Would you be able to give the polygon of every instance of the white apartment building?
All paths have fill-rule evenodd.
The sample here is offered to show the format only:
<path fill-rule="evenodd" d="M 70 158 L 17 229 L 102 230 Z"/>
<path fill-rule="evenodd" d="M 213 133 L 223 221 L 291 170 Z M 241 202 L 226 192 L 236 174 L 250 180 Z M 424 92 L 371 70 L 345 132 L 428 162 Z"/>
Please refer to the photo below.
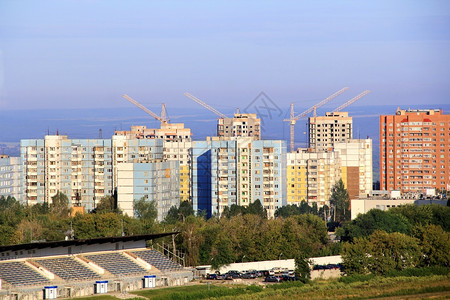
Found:
<path fill-rule="evenodd" d="M 117 192 L 118 196 L 118 206 L 124 213 L 134 217 L 134 201 L 144 199 L 147 201 L 155 201 L 158 214 L 157 221 L 163 221 L 171 207 L 180 205 L 179 192 L 179 176 L 178 172 L 179 168 L 177 161 L 154 161 L 146 163 L 122 163 L 117 166 L 118 180 Z"/>
<path fill-rule="evenodd" d="M 311 117 L 309 119 L 309 148 L 315 149 L 317 151 L 326 151 L 332 149 L 336 143 L 343 143 L 353 138 L 352 117 L 348 117 L 348 112 L 327 112 L 325 116 Z"/>
<path fill-rule="evenodd" d="M 190 189 L 190 166 L 191 162 L 190 153 L 190 149 L 192 145 L 192 134 L 190 128 L 185 128 L 183 123 L 161 123 L 161 128 L 148 128 L 145 126 L 131 126 L 131 131 L 116 131 L 113 137 L 114 144 L 125 150 L 126 144 L 133 140 L 152 140 L 159 139 L 163 141 L 162 148 L 162 158 L 163 158 L 169 161 L 175 161 L 179 162 L 179 188 L 181 201 L 191 201 Z M 148 161 L 146 156 L 136 155 L 134 158 L 128 157 L 128 159 L 117 160 L 117 162 L 143 162 Z M 145 142 L 139 142 L 142 144 L 141 151 L 148 152 L 151 146 L 145 146 Z M 146 147 L 147 147 L 147 150 L 142 150 Z"/>
<path fill-rule="evenodd" d="M 57 135 L 49 135 L 42 139 L 21 140 L 21 157 L 23 176 L 23 201 L 28 204 L 45 203 L 51 203 L 51 198 L 59 191 L 67 195 L 71 204 L 83 206 L 89 210 L 95 208 L 96 202 L 106 195 L 112 195 L 113 189 L 111 139 L 69 139 L 65 136 Z"/>
<path fill-rule="evenodd" d="M 339 156 L 341 163 L 341 176 L 351 199 L 355 199 L 362 195 L 368 195 L 372 191 L 373 185 L 373 178 L 372 149 L 372 139 L 353 139 L 343 143 L 336 143 L 334 146 L 334 150 Z"/>
<path fill-rule="evenodd" d="M 261 122 L 260 118 L 257 118 L 257 114 L 247 113 L 240 113 L 238 109 L 237 113 L 235 113 L 233 118 L 222 118 L 218 119 L 217 136 L 222 137 L 230 138 L 235 137 L 239 138 L 242 137 L 252 137 L 257 140 L 261 138 L 261 132 L 260 134 L 261 126 Z"/>
<path fill-rule="evenodd" d="M 20 157 L 10 157 L 3 154 L 0 158 L 0 197 L 2 196 L 6 197 L 10 196 L 14 197 L 17 201 L 22 201 L 22 165 Z"/>

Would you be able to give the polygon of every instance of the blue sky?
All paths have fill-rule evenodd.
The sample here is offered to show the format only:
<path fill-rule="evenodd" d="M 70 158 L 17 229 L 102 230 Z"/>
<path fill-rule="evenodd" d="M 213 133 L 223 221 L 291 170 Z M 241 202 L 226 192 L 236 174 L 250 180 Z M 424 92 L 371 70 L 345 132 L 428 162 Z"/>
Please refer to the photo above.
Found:
<path fill-rule="evenodd" d="M 198 106 L 182 94 L 187 91 L 219 109 L 246 107 L 262 90 L 281 107 L 288 108 L 290 101 L 298 106 L 308 107 L 347 85 L 351 89 L 335 100 L 335 107 L 367 89 L 373 92 L 353 105 L 393 104 L 406 107 L 422 104 L 435 105 L 449 103 L 450 87 L 450 1 L 359 1 L 82 1 L 34 1 L 2 0 L 0 4 L 0 110 L 28 109 L 126 107 L 131 105 L 120 96 L 126 93 L 149 107 L 164 102 L 170 107 Z"/>

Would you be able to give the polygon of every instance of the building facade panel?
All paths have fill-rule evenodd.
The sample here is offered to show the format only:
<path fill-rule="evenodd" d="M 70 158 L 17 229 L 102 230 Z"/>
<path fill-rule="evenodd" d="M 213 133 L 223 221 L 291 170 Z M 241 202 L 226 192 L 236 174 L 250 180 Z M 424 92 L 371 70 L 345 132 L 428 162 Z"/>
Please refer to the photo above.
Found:
<path fill-rule="evenodd" d="M 146 201 L 154 201 L 158 212 L 157 221 L 162 221 L 166 217 L 169 210 L 172 206 L 180 206 L 179 191 L 179 176 L 178 172 L 179 168 L 179 163 L 175 161 L 156 161 L 145 163 L 122 163 L 117 166 L 118 177 L 118 182 L 117 191 L 119 208 L 126 214 L 130 216 L 135 216 L 134 207 L 134 201 L 143 199 Z"/>

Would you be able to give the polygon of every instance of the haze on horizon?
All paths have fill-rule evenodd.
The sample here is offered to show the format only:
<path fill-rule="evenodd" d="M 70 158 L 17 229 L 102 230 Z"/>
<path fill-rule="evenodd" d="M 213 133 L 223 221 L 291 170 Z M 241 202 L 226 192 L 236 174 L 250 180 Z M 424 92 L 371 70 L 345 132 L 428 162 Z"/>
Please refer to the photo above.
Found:
<path fill-rule="evenodd" d="M 125 93 L 149 107 L 164 102 L 170 107 L 196 106 L 182 94 L 187 91 L 220 110 L 246 106 L 263 90 L 281 107 L 288 107 L 291 101 L 302 107 L 309 107 L 345 86 L 352 88 L 339 97 L 339 105 L 367 89 L 373 92 L 353 105 L 395 105 L 412 107 L 429 103 L 430 107 L 448 102 L 450 91 L 450 2 L 445 0 L 413 1 L 245 1 L 56 1 L 23 1 L 5 0 L 0 3 L 0 110 L 83 108 L 118 108 L 131 106 L 120 96 Z"/>

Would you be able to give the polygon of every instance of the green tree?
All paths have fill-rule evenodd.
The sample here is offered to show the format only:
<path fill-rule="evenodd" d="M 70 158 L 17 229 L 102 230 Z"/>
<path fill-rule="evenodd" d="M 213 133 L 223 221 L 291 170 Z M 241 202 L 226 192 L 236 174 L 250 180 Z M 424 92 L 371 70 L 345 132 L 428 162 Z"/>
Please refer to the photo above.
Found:
<path fill-rule="evenodd" d="M 50 208 L 51 208 L 52 213 L 61 217 L 67 217 L 69 214 L 69 201 L 67 196 L 59 191 L 57 191 L 57 192 L 52 198 L 52 203 Z"/>
<path fill-rule="evenodd" d="M 199 247 L 199 264 L 204 265 L 211 264 L 211 258 L 212 248 L 216 241 L 222 229 L 220 225 L 211 218 L 207 223 L 207 224 L 199 229 L 202 237 L 202 241 Z"/>
<path fill-rule="evenodd" d="M 223 232 L 221 232 L 212 249 L 212 258 L 211 264 L 212 268 L 217 269 L 222 266 L 227 265 L 236 261 L 236 254 L 233 250 L 233 245 L 228 235 Z"/>
<path fill-rule="evenodd" d="M 180 220 L 184 220 L 186 217 L 195 215 L 194 214 L 194 211 L 192 206 L 190 202 L 186 201 L 181 201 L 179 208 L 179 214 Z"/>
<path fill-rule="evenodd" d="M 366 238 L 355 238 L 352 242 L 344 243 L 341 254 L 342 255 L 342 259 L 346 274 L 350 275 L 355 274 L 365 274 L 369 273 L 369 263 L 368 242 Z"/>
<path fill-rule="evenodd" d="M 21 203 L 11 196 L 6 197 L 2 196 L 0 198 L 0 225 L 3 225 L 15 227 L 19 223 L 26 217 L 26 210 Z"/>
<path fill-rule="evenodd" d="M 84 239 L 93 238 L 98 236 L 96 231 L 95 214 L 77 214 L 73 219 L 73 223 L 74 235 L 76 239 Z"/>
<path fill-rule="evenodd" d="M 296 205 L 288 204 L 290 205 L 283 206 L 278 208 L 275 212 L 275 217 L 281 217 L 286 218 L 295 215 L 299 214 L 299 210 L 297 205 Z"/>
<path fill-rule="evenodd" d="M 40 240 L 43 238 L 43 228 L 39 221 L 35 219 L 30 221 L 31 220 L 23 219 L 17 226 L 14 239 L 16 243 L 29 243 L 33 241 Z"/>
<path fill-rule="evenodd" d="M 203 237 L 201 234 L 202 230 L 201 230 L 205 223 L 205 220 L 201 217 L 192 216 L 192 215 L 187 217 L 183 223 L 178 227 L 180 232 L 179 238 L 181 242 L 178 247 L 186 253 L 186 264 L 190 266 L 197 266 L 199 262 L 199 250 L 200 246 L 203 241 Z"/>
<path fill-rule="evenodd" d="M 334 220 L 341 223 L 350 220 L 350 201 L 348 193 L 341 178 L 335 185 L 332 190 L 332 194 L 330 198 L 330 203 L 334 210 Z"/>
<path fill-rule="evenodd" d="M 121 234 L 121 220 L 120 216 L 115 213 L 111 213 L 94 214 L 94 218 L 97 236 L 101 237 L 105 237 L 120 236 Z"/>
<path fill-rule="evenodd" d="M 164 220 L 167 224 L 175 224 L 178 220 L 179 214 L 179 210 L 176 206 L 172 206 L 169 210 Z"/>
<path fill-rule="evenodd" d="M 158 212 L 157 211 L 156 204 L 154 200 L 150 201 L 146 200 L 143 196 L 141 199 L 137 200 L 134 201 L 134 211 L 135 217 L 139 219 L 144 221 L 153 223 L 156 220 Z"/>
<path fill-rule="evenodd" d="M 267 213 L 263 206 L 262 205 L 259 199 L 256 199 L 254 202 L 249 204 L 247 210 L 246 208 L 245 214 L 251 214 L 258 215 L 261 217 L 265 218 L 267 217 Z"/>
<path fill-rule="evenodd" d="M 311 267 L 312 261 L 305 256 L 301 255 L 295 258 L 295 273 L 297 278 L 301 281 L 305 283 L 309 281 L 311 277 Z"/>
<path fill-rule="evenodd" d="M 403 205 L 396 207 L 390 209 L 389 212 L 398 215 L 402 216 L 407 219 L 410 224 L 414 226 L 425 226 L 430 224 L 437 225 L 441 226 L 445 231 L 450 231 L 450 207 L 445 206 L 441 205 L 432 204 L 417 206 L 419 205 L 410 204 L 406 205 Z"/>
<path fill-rule="evenodd" d="M 403 269 L 417 266 L 421 255 L 418 243 L 416 239 L 407 235 L 401 233 L 395 232 L 389 234 L 384 231 L 375 231 L 369 238 L 370 260 L 371 272 L 377 274 L 385 274 L 389 271 L 394 270 L 403 270 Z"/>
<path fill-rule="evenodd" d="M 0 225 L 0 245 L 8 245 L 17 244 L 18 242 L 16 238 L 15 232 L 16 232 L 15 228 L 11 226 L 7 225 Z"/>
<path fill-rule="evenodd" d="M 407 234 L 411 231 L 411 226 L 405 217 L 398 214 L 391 213 L 390 211 L 382 211 L 378 209 L 373 209 L 364 214 L 361 214 L 351 222 L 345 223 L 343 227 L 337 230 L 337 235 L 339 235 L 343 241 L 350 241 L 357 237 L 367 237 L 377 230 L 382 230 L 389 233 L 394 232 L 398 232 Z"/>
<path fill-rule="evenodd" d="M 169 224 L 174 224 L 178 221 L 182 221 L 183 222 L 187 216 L 194 215 L 194 211 L 191 204 L 187 201 L 182 201 L 179 206 L 178 209 L 176 206 L 172 206 L 169 210 L 167 216 L 166 214 L 165 222 Z"/>
<path fill-rule="evenodd" d="M 277 217 L 282 217 L 286 218 L 291 216 L 303 214 L 308 214 L 319 215 L 319 210 L 316 203 L 313 203 L 311 207 L 306 201 L 302 201 L 299 206 L 295 205 L 289 205 L 283 206 L 277 209 L 275 213 L 276 218 Z"/>
<path fill-rule="evenodd" d="M 444 230 L 439 226 L 434 225 L 430 224 L 431 225 L 426 226 L 419 236 L 420 243 L 422 251 L 422 261 L 425 266 L 437 266 L 450 267 L 450 233 Z"/>
<path fill-rule="evenodd" d="M 420 260 L 421 254 L 417 239 L 401 233 L 396 232 L 392 233 L 377 230 L 367 238 L 357 238 L 351 243 L 344 245 L 342 253 L 343 263 L 347 274 L 366 274 L 367 272 L 384 275 L 393 270 L 401 270 L 417 266 Z"/>
<path fill-rule="evenodd" d="M 101 198 L 95 210 L 95 212 L 100 213 L 104 213 L 111 212 L 120 213 L 120 211 L 117 206 L 117 202 L 115 197 L 110 195 L 109 196 L 105 196 Z"/>
<path fill-rule="evenodd" d="M 233 204 L 230 206 L 229 217 L 229 218 L 240 215 L 242 215 L 245 210 L 245 207 L 239 205 Z"/>

